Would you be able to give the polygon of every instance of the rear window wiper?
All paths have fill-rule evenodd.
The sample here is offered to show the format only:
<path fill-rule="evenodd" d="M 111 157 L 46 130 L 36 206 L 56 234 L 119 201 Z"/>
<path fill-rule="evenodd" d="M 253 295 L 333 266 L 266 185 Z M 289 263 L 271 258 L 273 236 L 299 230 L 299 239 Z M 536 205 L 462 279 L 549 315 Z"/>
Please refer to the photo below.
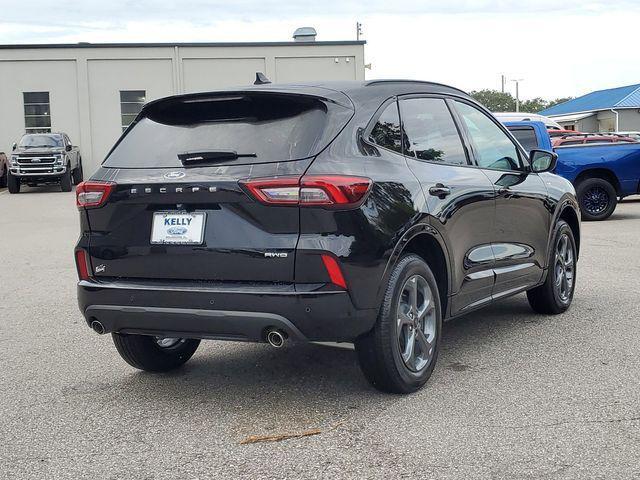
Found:
<path fill-rule="evenodd" d="M 178 157 L 184 166 L 211 163 L 216 163 L 229 160 L 235 160 L 239 158 L 251 157 L 253 158 L 257 157 L 257 153 L 239 153 L 233 150 L 226 151 L 215 151 L 193 152 L 189 152 L 178 154 Z"/>

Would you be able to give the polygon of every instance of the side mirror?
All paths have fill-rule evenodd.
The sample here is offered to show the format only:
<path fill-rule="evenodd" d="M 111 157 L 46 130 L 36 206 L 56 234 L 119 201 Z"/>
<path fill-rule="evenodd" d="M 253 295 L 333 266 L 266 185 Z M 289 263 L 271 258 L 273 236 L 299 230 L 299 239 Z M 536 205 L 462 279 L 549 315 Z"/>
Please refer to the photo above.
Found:
<path fill-rule="evenodd" d="M 73 145 L 66 145 L 65 149 L 67 152 L 71 151 L 73 147 L 71 146 Z"/>
<path fill-rule="evenodd" d="M 531 168 L 532 172 L 537 173 L 549 172 L 554 170 L 556 166 L 558 157 L 556 153 L 544 150 L 533 149 L 530 153 L 530 160 Z"/>
<path fill-rule="evenodd" d="M 12 151 L 15 151 L 17 147 L 17 144 L 14 142 L 12 145 Z"/>

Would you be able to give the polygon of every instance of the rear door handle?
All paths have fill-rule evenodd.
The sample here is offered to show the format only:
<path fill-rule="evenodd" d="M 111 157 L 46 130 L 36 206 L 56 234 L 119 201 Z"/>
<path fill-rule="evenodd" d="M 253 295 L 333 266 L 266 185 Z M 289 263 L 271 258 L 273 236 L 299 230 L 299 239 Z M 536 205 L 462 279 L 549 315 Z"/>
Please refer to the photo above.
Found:
<path fill-rule="evenodd" d="M 435 196 L 441 199 L 445 198 L 446 196 L 450 195 L 451 191 L 450 187 L 444 185 L 440 183 L 437 183 L 436 185 L 429 188 L 429 194 L 433 196 Z"/>

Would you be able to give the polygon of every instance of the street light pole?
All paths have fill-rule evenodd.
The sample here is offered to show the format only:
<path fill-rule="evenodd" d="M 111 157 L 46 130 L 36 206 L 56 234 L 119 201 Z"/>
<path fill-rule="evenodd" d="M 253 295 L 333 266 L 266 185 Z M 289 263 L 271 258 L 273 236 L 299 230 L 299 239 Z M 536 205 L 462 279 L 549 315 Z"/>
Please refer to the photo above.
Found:
<path fill-rule="evenodd" d="M 512 79 L 514 80 L 510 80 L 515 83 L 516 91 L 516 112 L 519 112 L 520 110 L 519 90 L 519 83 L 523 81 L 525 79 Z"/>

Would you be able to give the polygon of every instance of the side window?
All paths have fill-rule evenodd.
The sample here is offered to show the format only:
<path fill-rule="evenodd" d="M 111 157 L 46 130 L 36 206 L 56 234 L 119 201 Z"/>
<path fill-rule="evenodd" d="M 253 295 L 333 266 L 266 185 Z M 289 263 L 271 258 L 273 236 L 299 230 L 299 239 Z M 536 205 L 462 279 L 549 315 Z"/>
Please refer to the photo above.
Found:
<path fill-rule="evenodd" d="M 521 170 L 521 166 L 517 149 L 515 145 L 509 137 L 486 115 L 476 108 L 464 103 L 456 101 L 457 109 L 469 133 L 470 139 L 473 145 L 476 158 L 479 166 L 483 168 L 506 170 Z"/>
<path fill-rule="evenodd" d="M 534 149 L 538 148 L 538 141 L 536 136 L 535 131 L 532 127 L 523 128 L 509 129 L 513 135 L 518 141 L 524 149 L 525 151 L 529 152 Z"/>
<path fill-rule="evenodd" d="M 380 146 L 397 152 L 402 154 L 401 129 L 397 105 L 395 101 L 388 105 L 377 121 L 370 133 L 369 138 L 371 141 Z"/>
<path fill-rule="evenodd" d="M 412 98 L 400 101 L 400 105 L 404 129 L 407 136 L 405 154 L 421 160 L 442 162 L 451 164 L 466 165 L 467 161 L 466 154 L 458 131 L 451 114 L 444 100 L 439 98 Z"/>

